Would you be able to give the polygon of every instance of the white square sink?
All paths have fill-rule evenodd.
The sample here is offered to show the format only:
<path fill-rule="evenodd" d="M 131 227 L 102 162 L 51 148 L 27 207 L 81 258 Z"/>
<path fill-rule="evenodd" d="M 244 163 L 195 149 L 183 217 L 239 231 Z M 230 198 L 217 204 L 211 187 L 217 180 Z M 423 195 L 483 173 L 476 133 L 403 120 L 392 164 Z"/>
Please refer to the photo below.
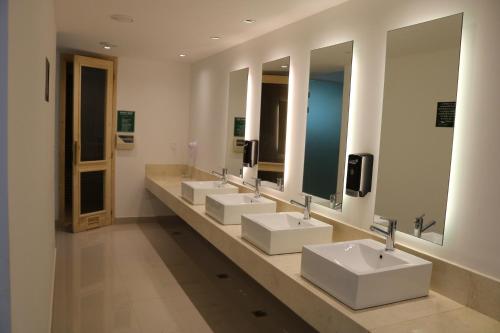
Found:
<path fill-rule="evenodd" d="M 206 195 L 206 213 L 222 224 L 241 224 L 241 216 L 244 214 L 259 213 L 269 213 L 276 212 L 276 202 L 263 197 L 255 197 L 255 195 L 250 193 L 238 193 L 234 194 L 224 194 Z"/>
<path fill-rule="evenodd" d="M 314 219 L 304 220 L 302 213 L 294 212 L 285 212 L 283 213 L 259 214 L 247 214 L 243 215 L 241 220 L 242 228 L 242 237 L 265 252 L 270 255 L 301 252 L 304 245 L 311 244 L 329 243 L 332 239 L 333 226 Z"/>
<path fill-rule="evenodd" d="M 361 309 L 424 296 L 428 295 L 432 269 L 432 263 L 399 250 L 385 251 L 385 245 L 370 239 L 365 239 L 338 243 L 305 246 L 302 255 L 301 272 L 302 276 L 353 309 Z"/>
<path fill-rule="evenodd" d="M 183 181 L 181 184 L 181 196 L 190 203 L 194 205 L 201 205 L 205 204 L 205 199 L 206 195 L 211 194 L 221 194 L 238 193 L 238 188 L 230 184 L 224 184 L 220 181 Z"/>

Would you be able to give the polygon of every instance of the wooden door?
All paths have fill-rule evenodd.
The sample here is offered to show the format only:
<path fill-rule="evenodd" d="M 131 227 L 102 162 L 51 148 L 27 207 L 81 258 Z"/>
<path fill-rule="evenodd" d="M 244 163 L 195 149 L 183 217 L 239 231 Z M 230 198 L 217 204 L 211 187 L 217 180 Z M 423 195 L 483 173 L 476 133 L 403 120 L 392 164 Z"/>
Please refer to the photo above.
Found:
<path fill-rule="evenodd" d="M 74 233 L 110 224 L 112 220 L 112 171 L 113 150 L 112 143 L 113 133 L 112 129 L 113 113 L 113 62 L 108 60 L 86 57 L 76 55 L 74 59 L 73 66 L 73 160 L 73 206 L 72 223 Z"/>

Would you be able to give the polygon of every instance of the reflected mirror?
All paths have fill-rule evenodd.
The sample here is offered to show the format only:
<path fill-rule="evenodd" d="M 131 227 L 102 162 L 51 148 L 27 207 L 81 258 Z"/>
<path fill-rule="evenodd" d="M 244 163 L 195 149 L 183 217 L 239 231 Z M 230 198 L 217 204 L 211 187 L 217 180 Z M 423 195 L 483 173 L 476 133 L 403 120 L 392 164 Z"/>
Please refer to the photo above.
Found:
<path fill-rule="evenodd" d="M 388 32 L 385 82 L 377 191 L 376 195 L 375 222 L 379 222 L 382 217 L 398 220 L 397 230 L 439 244 L 443 243 L 453 140 L 462 26 L 462 14 L 448 17 Z"/>
<path fill-rule="evenodd" d="M 345 43 L 318 49 L 311 51 L 307 116 L 307 123 L 304 164 L 303 185 L 303 192 L 313 195 L 313 202 L 323 205 L 329 208 L 341 211 L 344 188 L 344 179 L 348 120 L 353 42 L 351 41 Z"/>
<path fill-rule="evenodd" d="M 243 150 L 245 135 L 245 125 L 247 94 L 248 78 L 249 68 L 245 68 L 230 73 L 229 80 L 228 105 L 228 111 L 226 141 L 226 158 L 225 165 L 229 173 L 233 175 L 241 176 L 242 172 Z"/>
<path fill-rule="evenodd" d="M 288 85 L 290 58 L 287 57 L 263 64 L 261 102 L 259 142 L 259 155 L 257 167 L 258 169 L 257 177 L 261 179 L 261 185 L 283 191 L 283 184 L 285 155 L 286 137 L 288 98 Z"/>

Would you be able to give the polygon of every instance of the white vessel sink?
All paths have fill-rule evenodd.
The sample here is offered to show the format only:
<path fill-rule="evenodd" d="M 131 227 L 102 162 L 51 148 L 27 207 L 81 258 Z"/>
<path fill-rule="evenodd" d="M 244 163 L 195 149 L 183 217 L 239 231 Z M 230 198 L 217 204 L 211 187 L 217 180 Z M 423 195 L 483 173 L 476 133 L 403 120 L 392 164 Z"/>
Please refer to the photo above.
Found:
<path fill-rule="evenodd" d="M 183 181 L 181 184 L 181 194 L 183 198 L 189 202 L 194 205 L 200 205 L 205 204 L 205 199 L 206 195 L 211 194 L 221 194 L 238 193 L 238 188 L 230 184 L 222 184 L 221 181 Z"/>
<path fill-rule="evenodd" d="M 319 245 L 305 246 L 302 254 L 301 275 L 307 279 L 353 309 L 361 309 L 395 302 L 424 296 L 428 295 L 432 269 L 432 263 L 399 250 L 385 251 L 385 245 L 370 239 Z"/>
<path fill-rule="evenodd" d="M 294 212 L 288 212 L 284 213 L 258 214 L 247 214 L 243 215 L 241 220 L 242 228 L 242 237 L 265 252 L 270 255 L 301 252 L 304 245 L 309 244 L 314 244 L 327 243 L 331 242 L 333 229 L 331 225 L 319 221 L 314 219 L 304 220 L 302 213 Z"/>
<path fill-rule="evenodd" d="M 269 213 L 276 212 L 276 202 L 263 197 L 256 198 L 254 194 L 248 193 L 238 193 L 234 194 L 224 194 L 206 195 L 206 213 L 222 224 L 241 224 L 241 217 L 243 214 L 256 213 Z"/>

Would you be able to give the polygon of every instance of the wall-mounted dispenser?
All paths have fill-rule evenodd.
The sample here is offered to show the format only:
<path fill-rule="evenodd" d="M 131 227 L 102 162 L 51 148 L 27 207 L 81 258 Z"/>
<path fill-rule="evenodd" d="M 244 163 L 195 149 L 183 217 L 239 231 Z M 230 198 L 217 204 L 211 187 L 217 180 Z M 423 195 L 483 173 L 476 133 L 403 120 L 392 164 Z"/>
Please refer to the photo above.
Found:
<path fill-rule="evenodd" d="M 132 150 L 135 145 L 135 111 L 117 111 L 117 122 L 116 145 L 116 149 L 121 150 Z"/>
<path fill-rule="evenodd" d="M 372 176 L 373 162 L 373 155 L 371 154 L 361 153 L 363 154 L 350 154 L 348 158 L 347 174 L 346 185 L 346 194 L 350 196 L 357 197 L 363 197 L 371 191 Z"/>
<path fill-rule="evenodd" d="M 257 140 L 246 140 L 244 144 L 243 159 L 243 166 L 246 167 L 252 167 L 258 164 L 259 146 L 259 141 Z"/>

